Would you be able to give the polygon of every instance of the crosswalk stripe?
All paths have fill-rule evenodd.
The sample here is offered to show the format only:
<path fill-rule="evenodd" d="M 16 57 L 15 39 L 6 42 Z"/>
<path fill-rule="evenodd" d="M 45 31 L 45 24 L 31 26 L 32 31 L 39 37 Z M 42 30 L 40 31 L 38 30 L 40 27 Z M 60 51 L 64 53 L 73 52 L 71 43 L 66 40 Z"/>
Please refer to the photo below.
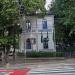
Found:
<path fill-rule="evenodd" d="M 40 67 L 35 68 L 37 69 L 33 68 L 32 67 L 31 73 L 30 71 L 29 75 L 75 75 L 75 67 L 74 69 L 71 65 L 73 64 L 70 64 L 70 66 L 65 64 L 64 66 L 60 66 L 52 67 L 51 66 L 47 68 L 48 67 L 42 67 L 44 66 Z"/>

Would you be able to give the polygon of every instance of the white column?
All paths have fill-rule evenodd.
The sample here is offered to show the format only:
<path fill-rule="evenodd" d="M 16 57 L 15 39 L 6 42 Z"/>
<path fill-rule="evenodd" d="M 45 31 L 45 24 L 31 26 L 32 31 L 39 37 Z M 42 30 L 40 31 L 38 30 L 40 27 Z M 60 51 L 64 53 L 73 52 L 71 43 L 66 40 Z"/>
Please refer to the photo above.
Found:
<path fill-rule="evenodd" d="M 38 46 L 38 29 L 37 18 L 36 21 L 36 47 L 37 51 L 39 51 Z"/>

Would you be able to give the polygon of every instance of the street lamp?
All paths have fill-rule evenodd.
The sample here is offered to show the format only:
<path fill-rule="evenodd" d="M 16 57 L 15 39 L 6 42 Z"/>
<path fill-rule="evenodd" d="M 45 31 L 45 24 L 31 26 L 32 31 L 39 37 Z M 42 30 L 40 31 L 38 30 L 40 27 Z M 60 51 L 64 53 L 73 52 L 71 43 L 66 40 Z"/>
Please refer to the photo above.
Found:
<path fill-rule="evenodd" d="M 24 14 L 25 8 L 22 2 L 22 0 L 16 0 L 18 1 L 19 9 L 20 21 L 21 26 L 22 24 L 25 20 Z M 25 59 L 26 57 L 26 51 L 25 46 L 25 42 L 24 40 L 24 44 L 25 54 Z M 23 31 L 23 26 L 22 29 Z M 22 18 L 22 22 L 21 20 Z M 25 32 L 24 31 L 24 33 L 25 33 Z"/>

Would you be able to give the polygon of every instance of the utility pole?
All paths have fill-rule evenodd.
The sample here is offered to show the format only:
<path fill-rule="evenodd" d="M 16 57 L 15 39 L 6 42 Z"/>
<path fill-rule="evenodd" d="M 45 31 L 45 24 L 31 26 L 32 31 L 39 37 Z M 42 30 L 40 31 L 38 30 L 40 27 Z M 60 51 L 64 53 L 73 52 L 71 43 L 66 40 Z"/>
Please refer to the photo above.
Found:
<path fill-rule="evenodd" d="M 25 9 L 24 5 L 23 5 L 21 0 L 18 0 L 19 11 L 20 19 L 19 17 L 20 21 L 19 19 L 20 23 L 21 26 L 23 35 L 25 35 L 25 33 L 24 29 L 23 24 L 25 20 L 25 18 L 24 13 Z M 26 42 L 25 44 L 25 39 L 23 38 L 24 39 L 23 43 L 24 41 L 23 45 L 24 43 L 24 47 L 25 57 L 25 63 L 26 61 L 26 51 L 25 46 Z M 23 31 L 24 31 L 24 32 L 23 33 Z"/>

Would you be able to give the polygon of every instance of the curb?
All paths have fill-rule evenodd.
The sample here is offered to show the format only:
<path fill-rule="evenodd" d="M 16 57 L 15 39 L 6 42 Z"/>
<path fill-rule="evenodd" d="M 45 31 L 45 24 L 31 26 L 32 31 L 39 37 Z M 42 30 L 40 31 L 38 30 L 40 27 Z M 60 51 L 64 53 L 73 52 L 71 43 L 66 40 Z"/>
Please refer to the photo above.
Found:
<path fill-rule="evenodd" d="M 62 57 L 56 57 L 52 58 L 23 58 L 26 60 L 64 60 L 66 58 Z"/>

